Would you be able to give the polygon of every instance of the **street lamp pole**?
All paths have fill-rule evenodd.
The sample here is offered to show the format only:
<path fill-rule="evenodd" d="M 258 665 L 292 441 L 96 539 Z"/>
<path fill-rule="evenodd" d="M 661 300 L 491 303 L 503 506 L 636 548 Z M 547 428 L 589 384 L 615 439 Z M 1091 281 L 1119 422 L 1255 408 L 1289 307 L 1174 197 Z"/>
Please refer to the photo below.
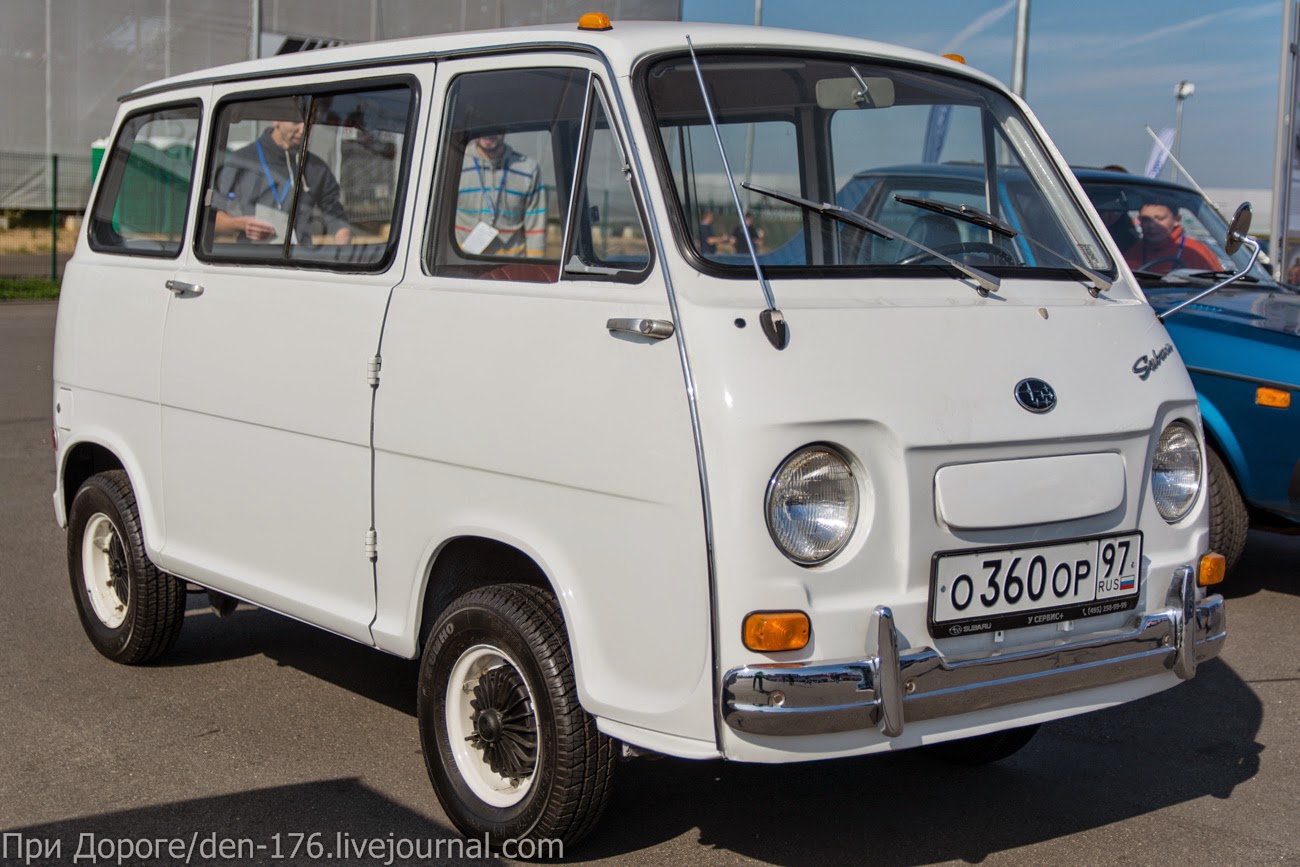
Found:
<path fill-rule="evenodd" d="M 1186 99 L 1195 93 L 1195 84 L 1183 79 L 1176 87 L 1175 93 L 1176 97 L 1176 116 L 1175 133 L 1173 145 L 1173 155 L 1176 161 L 1180 156 L 1181 130 L 1182 124 L 1183 104 Z"/>

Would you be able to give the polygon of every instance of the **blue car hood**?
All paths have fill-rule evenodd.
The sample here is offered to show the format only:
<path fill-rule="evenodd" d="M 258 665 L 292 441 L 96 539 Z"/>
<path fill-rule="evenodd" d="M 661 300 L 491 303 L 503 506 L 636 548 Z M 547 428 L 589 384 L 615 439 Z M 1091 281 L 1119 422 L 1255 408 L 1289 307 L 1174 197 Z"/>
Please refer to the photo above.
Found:
<path fill-rule="evenodd" d="M 1235 332 L 1240 336 L 1250 338 L 1250 329 L 1256 329 L 1300 339 L 1300 295 L 1277 287 L 1247 285 L 1227 287 L 1178 312 L 1167 323 L 1209 330 Z M 1166 285 L 1144 286 L 1144 290 L 1154 310 L 1162 312 L 1204 290 L 1209 284 L 1196 281 L 1185 285 L 1172 286 Z M 1255 339 L 1268 339 L 1256 334 Z"/>

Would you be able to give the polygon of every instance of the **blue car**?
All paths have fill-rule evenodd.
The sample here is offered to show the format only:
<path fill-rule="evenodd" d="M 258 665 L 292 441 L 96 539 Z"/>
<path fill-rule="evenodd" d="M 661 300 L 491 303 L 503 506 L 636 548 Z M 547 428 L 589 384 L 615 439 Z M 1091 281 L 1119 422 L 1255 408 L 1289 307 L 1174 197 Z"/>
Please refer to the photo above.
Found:
<path fill-rule="evenodd" d="M 1207 456 L 1211 501 L 1211 547 L 1225 555 L 1230 569 L 1243 551 L 1249 526 L 1300 533 L 1300 404 L 1293 401 L 1300 388 L 1300 290 L 1275 281 L 1263 266 L 1256 264 L 1236 282 L 1170 316 L 1164 323 L 1197 388 L 1209 448 Z M 1062 230 L 1036 211 L 1042 205 L 1023 191 L 1030 188 L 1022 167 L 1000 167 L 996 201 L 987 201 L 983 166 L 966 163 L 895 165 L 854 174 L 837 192 L 835 204 L 866 217 L 901 235 L 995 273 L 1010 273 L 1018 264 L 1068 268 L 1068 263 L 1052 250 L 1067 247 L 1052 236 Z M 1244 248 L 1230 255 L 1224 249 L 1228 228 L 1221 216 L 1192 188 L 1118 172 L 1078 169 L 1075 173 L 1157 313 L 1167 310 L 1248 265 L 1251 256 Z M 886 242 L 843 228 L 837 255 L 863 264 L 864 272 L 923 254 L 901 237 Z M 906 199 L 975 207 L 991 213 L 1021 235 L 1001 237 L 972 222 L 917 211 Z M 801 230 L 759 258 L 776 277 L 786 265 L 806 262 L 808 242 Z M 1153 214 L 1179 229 L 1157 244 Z M 1153 370 L 1164 360 L 1157 346 L 1152 355 L 1135 363 Z M 718 262 L 743 263 L 748 256 L 712 255 Z"/>
<path fill-rule="evenodd" d="M 1196 386 L 1207 440 L 1211 504 L 1211 544 L 1232 563 L 1240 556 L 1248 526 L 1300 532 L 1300 404 L 1294 401 L 1300 389 L 1300 289 L 1274 281 L 1267 270 L 1257 263 L 1242 279 L 1170 316 L 1164 322 Z M 1249 254 L 1243 249 L 1230 256 L 1222 249 L 1227 228 L 1222 218 L 1196 191 L 1179 185 L 1111 171 L 1078 169 L 1074 172 L 1128 260 L 1151 304 L 1158 311 L 1167 310 L 1249 263 Z M 1200 240 L 1218 260 L 1219 269 L 1207 269 L 1191 255 L 1153 264 L 1142 251 L 1142 207 L 1155 201 L 1174 207 L 1188 244 Z"/>

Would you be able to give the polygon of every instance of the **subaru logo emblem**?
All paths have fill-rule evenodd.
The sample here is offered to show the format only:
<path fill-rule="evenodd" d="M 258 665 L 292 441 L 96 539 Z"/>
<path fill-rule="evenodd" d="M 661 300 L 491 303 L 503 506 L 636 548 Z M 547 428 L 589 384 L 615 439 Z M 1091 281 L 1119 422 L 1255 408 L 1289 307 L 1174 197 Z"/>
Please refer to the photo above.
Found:
<path fill-rule="evenodd" d="M 1045 381 L 1035 378 L 1029 378 L 1020 381 L 1015 387 L 1014 393 L 1017 401 L 1023 408 L 1031 412 L 1039 414 L 1048 412 L 1056 406 L 1056 395 L 1054 389 Z"/>

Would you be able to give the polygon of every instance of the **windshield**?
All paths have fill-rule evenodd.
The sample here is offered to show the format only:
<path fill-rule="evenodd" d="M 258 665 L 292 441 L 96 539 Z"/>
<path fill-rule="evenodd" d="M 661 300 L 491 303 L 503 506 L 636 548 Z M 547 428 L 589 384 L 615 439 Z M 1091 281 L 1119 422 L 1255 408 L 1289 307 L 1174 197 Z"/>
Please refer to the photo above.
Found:
<path fill-rule="evenodd" d="M 1251 252 L 1244 246 L 1231 256 L 1223 249 L 1228 230 L 1226 222 L 1203 197 L 1189 189 L 1131 180 L 1081 181 L 1085 190 L 1125 258 L 1134 270 L 1164 277 L 1172 276 L 1172 282 L 1202 271 L 1237 271 L 1249 265 Z M 1271 276 L 1263 266 L 1257 263 L 1247 274 L 1261 281 L 1272 282 Z"/>
<path fill-rule="evenodd" d="M 922 275 L 952 268 L 942 257 L 994 274 L 1079 279 L 1075 264 L 1103 272 L 1114 267 L 1024 116 L 998 91 L 957 76 L 863 60 L 742 54 L 701 56 L 700 62 L 745 213 L 737 213 L 690 59 L 677 57 L 652 64 L 643 83 L 680 215 L 679 229 L 702 268 L 752 269 L 741 222 L 747 226 L 762 265 L 774 275 Z M 866 218 L 887 232 L 874 231 L 812 204 L 829 204 Z"/>

